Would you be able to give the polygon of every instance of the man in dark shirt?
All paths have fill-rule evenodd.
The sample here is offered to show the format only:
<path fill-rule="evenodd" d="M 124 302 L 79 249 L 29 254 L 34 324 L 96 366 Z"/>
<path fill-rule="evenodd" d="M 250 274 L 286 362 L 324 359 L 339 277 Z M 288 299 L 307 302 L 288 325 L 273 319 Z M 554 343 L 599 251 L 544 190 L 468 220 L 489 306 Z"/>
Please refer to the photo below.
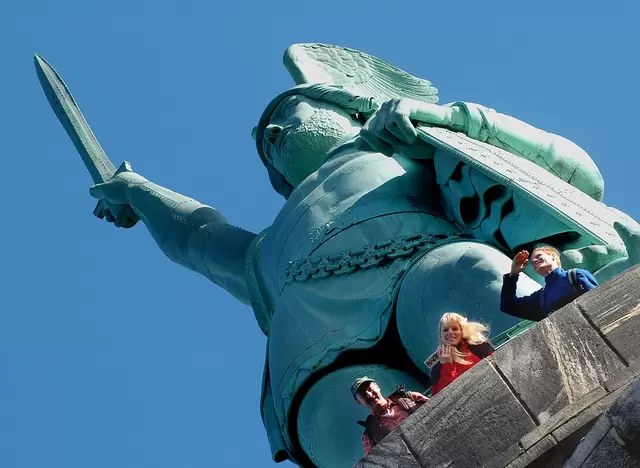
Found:
<path fill-rule="evenodd" d="M 513 259 L 510 273 L 504 275 L 502 288 L 500 309 L 506 313 L 521 318 L 534 321 L 541 321 L 551 313 L 567 304 L 583 293 L 596 287 L 598 283 L 589 271 L 581 269 L 566 271 L 561 267 L 560 254 L 555 248 L 546 246 L 534 249 L 531 255 L 531 260 L 534 271 L 545 278 L 545 284 L 543 288 L 527 296 L 521 297 L 516 297 L 516 287 L 519 274 L 523 271 L 529 261 L 529 253 L 521 250 Z"/>
<path fill-rule="evenodd" d="M 411 391 L 404 391 L 404 387 L 399 387 L 388 398 L 383 397 L 380 388 L 373 379 L 365 376 L 356 379 L 351 388 L 352 394 L 358 403 L 368 408 L 372 412 L 365 421 L 358 421 L 365 429 L 362 438 L 365 455 L 379 442 L 419 407 L 430 399 L 420 393 Z"/>

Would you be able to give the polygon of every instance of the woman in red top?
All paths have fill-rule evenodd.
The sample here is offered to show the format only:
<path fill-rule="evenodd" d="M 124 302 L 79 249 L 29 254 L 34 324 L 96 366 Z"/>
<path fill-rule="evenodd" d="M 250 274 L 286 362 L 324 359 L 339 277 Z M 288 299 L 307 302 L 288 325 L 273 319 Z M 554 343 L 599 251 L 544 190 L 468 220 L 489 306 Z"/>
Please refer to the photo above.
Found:
<path fill-rule="evenodd" d="M 436 394 L 482 359 L 491 355 L 495 350 L 488 339 L 489 327 L 477 322 L 470 322 L 462 315 L 455 313 L 445 313 L 440 320 L 439 346 L 437 352 L 440 361 L 432 367 L 431 373 L 432 395 Z"/>

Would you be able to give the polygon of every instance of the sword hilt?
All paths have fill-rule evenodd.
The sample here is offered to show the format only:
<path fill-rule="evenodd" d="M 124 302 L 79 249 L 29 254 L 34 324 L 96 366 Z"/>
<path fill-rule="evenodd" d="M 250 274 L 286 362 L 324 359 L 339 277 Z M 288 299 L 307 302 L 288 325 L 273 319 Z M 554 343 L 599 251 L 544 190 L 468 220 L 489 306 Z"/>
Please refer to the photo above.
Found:
<path fill-rule="evenodd" d="M 138 217 L 128 204 L 120 205 L 110 203 L 104 200 L 99 200 L 93 213 L 98 218 L 103 219 L 108 212 L 114 217 L 118 226 L 125 228 L 133 227 L 138 222 Z M 131 165 L 128 161 L 123 161 L 123 162 L 116 172 L 113 174 L 112 178 L 122 173 L 129 172 L 133 172 Z"/>

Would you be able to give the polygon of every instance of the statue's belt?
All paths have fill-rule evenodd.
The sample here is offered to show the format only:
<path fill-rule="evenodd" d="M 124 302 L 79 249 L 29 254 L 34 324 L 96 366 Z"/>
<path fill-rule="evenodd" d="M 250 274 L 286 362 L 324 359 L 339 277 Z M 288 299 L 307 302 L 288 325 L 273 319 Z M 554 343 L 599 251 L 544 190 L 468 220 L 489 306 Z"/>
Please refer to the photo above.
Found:
<path fill-rule="evenodd" d="M 359 269 L 365 269 L 385 265 L 398 258 L 408 258 L 419 252 L 426 251 L 443 244 L 461 240 L 473 239 L 471 235 L 461 234 L 414 234 L 391 239 L 386 241 L 367 245 L 359 249 L 352 249 L 328 255 L 319 255 L 290 261 L 285 270 L 284 277 L 286 285 L 295 282 L 303 282 L 313 279 L 323 279 L 333 275 L 344 275 L 352 273 Z"/>

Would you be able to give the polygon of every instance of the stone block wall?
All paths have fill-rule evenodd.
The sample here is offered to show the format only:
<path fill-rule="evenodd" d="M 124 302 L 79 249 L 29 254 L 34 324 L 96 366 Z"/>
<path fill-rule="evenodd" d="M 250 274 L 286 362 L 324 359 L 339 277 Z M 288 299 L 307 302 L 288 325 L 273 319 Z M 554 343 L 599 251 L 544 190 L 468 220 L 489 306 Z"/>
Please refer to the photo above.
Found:
<path fill-rule="evenodd" d="M 640 466 L 640 379 L 636 379 L 629 390 L 624 393 L 598 420 L 594 427 L 581 442 L 565 466 L 567 468 L 630 468 Z"/>
<path fill-rule="evenodd" d="M 563 467 L 572 455 L 582 438 L 609 441 L 588 433 L 600 416 L 620 397 L 629 394 L 631 384 L 640 378 L 640 265 L 630 269 L 566 306 L 502 347 L 491 357 L 482 361 L 433 398 L 387 437 L 355 466 L 362 468 L 387 467 L 449 467 L 453 468 L 500 467 Z M 587 460 L 573 458 L 571 467 L 580 467 Z M 606 432 L 607 421 L 600 423 L 600 433 Z M 635 465 L 618 464 L 616 468 Z M 640 445 L 640 436 L 633 442 Z"/>

